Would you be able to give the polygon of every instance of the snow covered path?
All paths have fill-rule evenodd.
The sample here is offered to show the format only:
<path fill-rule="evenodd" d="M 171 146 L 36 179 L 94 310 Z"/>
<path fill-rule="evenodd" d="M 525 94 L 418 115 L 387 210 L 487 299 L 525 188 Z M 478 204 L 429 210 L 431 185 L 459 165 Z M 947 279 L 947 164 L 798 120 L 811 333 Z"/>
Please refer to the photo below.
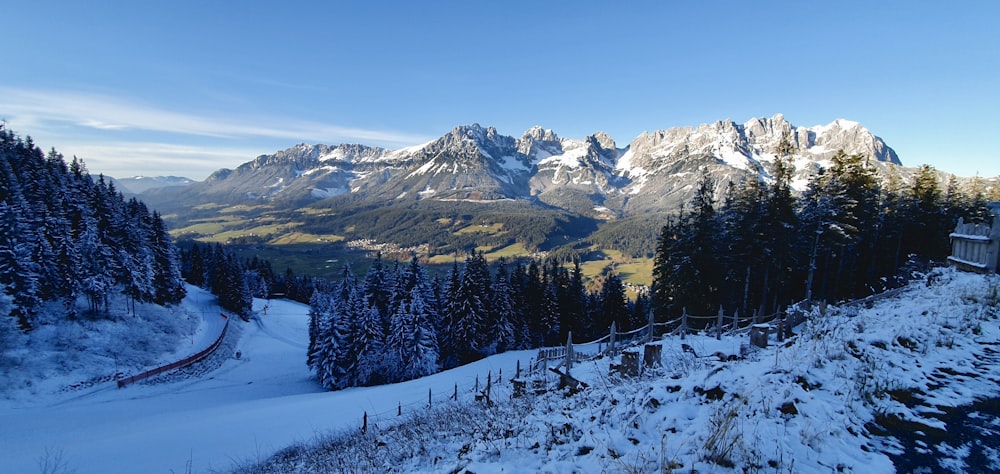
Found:
<path fill-rule="evenodd" d="M 237 321 L 244 331 L 237 347 L 243 353 L 240 360 L 230 357 L 221 367 L 201 378 L 154 384 L 139 383 L 120 390 L 101 386 L 82 393 L 55 395 L 28 407 L 0 407 L 0 473 L 38 472 L 38 461 L 46 452 L 61 453 L 69 468 L 82 472 L 185 472 L 190 465 L 193 472 L 228 469 L 235 461 L 263 458 L 290 444 L 336 428 L 359 427 L 365 410 L 377 422 L 376 414 L 391 418 L 400 402 L 405 406 L 425 402 L 430 388 L 436 401 L 453 392 L 456 382 L 466 397 L 478 374 L 483 384 L 489 371 L 512 373 L 519 358 L 525 367 L 535 351 L 512 352 L 429 377 L 395 385 L 330 392 L 323 391 L 312 378 L 305 364 L 307 340 L 308 306 L 285 301 L 271 301 L 266 315 L 262 314 L 263 300 L 256 303 L 261 323 Z M 203 347 L 217 337 L 222 320 L 208 298 L 196 293 L 184 303 L 190 310 L 204 313 L 207 322 L 192 340 L 192 347 Z"/>

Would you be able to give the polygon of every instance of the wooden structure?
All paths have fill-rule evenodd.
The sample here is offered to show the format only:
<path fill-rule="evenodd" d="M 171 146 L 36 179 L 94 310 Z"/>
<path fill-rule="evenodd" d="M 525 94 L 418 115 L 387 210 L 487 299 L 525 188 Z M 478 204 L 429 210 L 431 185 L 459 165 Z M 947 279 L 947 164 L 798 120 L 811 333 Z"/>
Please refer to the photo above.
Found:
<path fill-rule="evenodd" d="M 660 367 L 662 364 L 662 345 L 658 344 L 650 344 L 648 343 L 644 345 L 644 351 L 643 356 L 645 368 L 649 368 Z"/>
<path fill-rule="evenodd" d="M 770 325 L 766 324 L 756 324 L 751 327 L 750 336 L 750 343 L 755 346 L 762 348 L 766 348 L 768 345 L 768 336 L 770 328 Z"/>
<path fill-rule="evenodd" d="M 639 354 L 638 350 L 633 349 L 631 350 L 626 350 L 621 353 L 621 364 L 620 371 L 623 376 L 632 377 L 636 377 L 640 374 Z"/>
<path fill-rule="evenodd" d="M 991 202 L 989 206 L 994 217 L 991 225 L 966 223 L 960 218 L 954 230 L 950 235 L 952 252 L 948 259 L 951 264 L 962 270 L 986 273 L 998 273 L 1000 262 L 1000 202 Z"/>

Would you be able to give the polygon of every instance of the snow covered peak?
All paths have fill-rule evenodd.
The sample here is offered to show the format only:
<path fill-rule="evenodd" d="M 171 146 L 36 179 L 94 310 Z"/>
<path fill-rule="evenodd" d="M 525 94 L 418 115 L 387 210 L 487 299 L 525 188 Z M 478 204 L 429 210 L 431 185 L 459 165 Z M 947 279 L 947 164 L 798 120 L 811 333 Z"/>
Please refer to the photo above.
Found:
<path fill-rule="evenodd" d="M 559 137 L 550 129 L 544 129 L 540 126 L 536 125 L 527 130 L 522 136 L 522 140 L 543 141 L 558 141 Z"/>
<path fill-rule="evenodd" d="M 614 150 L 617 148 L 614 140 L 609 135 L 602 131 L 598 131 L 592 135 L 587 138 L 588 141 L 592 141 L 598 145 L 602 150 Z"/>

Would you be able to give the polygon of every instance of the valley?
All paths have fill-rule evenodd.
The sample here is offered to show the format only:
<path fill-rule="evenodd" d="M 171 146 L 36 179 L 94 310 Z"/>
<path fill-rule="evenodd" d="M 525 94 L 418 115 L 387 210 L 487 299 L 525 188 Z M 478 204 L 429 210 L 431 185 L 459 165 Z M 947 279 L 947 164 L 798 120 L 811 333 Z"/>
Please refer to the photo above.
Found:
<path fill-rule="evenodd" d="M 794 166 L 792 184 L 802 191 L 809 177 L 827 165 L 835 151 L 863 154 L 881 175 L 909 175 L 892 149 L 858 123 L 840 119 L 824 126 L 796 127 L 779 115 L 738 124 L 728 121 L 644 133 L 623 148 L 601 131 L 581 140 L 565 138 L 536 125 L 517 138 L 477 124 L 459 126 L 441 137 L 421 145 L 394 150 L 362 145 L 297 145 L 270 155 L 262 155 L 232 170 L 221 169 L 202 182 L 179 185 L 168 179 L 160 187 L 146 187 L 139 196 L 162 213 L 177 241 L 227 244 L 245 258 L 259 257 L 271 261 L 278 271 L 289 268 L 306 275 L 333 279 L 345 261 L 361 269 L 379 251 L 385 259 L 405 261 L 416 255 L 434 273 L 473 252 L 483 252 L 488 260 L 504 259 L 553 258 L 563 261 L 580 260 L 588 280 L 614 270 L 630 285 L 649 286 L 657 235 L 669 216 L 677 214 L 693 195 L 693 183 L 705 174 L 713 179 L 716 195 L 722 200 L 729 186 L 747 180 L 773 181 L 775 159 L 781 154 Z"/>
<path fill-rule="evenodd" d="M 201 216 L 185 222 L 186 226 L 172 229 L 171 234 L 184 246 L 185 242 L 222 243 L 242 258 L 251 259 L 255 257 L 267 260 L 279 271 L 289 268 L 308 276 L 337 279 L 344 262 L 355 268 L 365 269 L 375 254 L 380 252 L 385 259 L 406 262 L 416 255 L 432 274 L 443 274 L 472 251 L 483 252 L 488 261 L 553 257 L 580 258 L 585 277 L 592 279 L 610 271 L 616 271 L 627 285 L 647 286 L 651 283 L 652 251 L 634 256 L 603 236 L 615 234 L 610 229 L 629 225 L 620 221 L 612 223 L 595 219 L 579 218 L 562 220 L 558 214 L 529 211 L 517 204 L 504 203 L 499 205 L 460 203 L 437 204 L 370 217 L 355 217 L 349 212 L 307 207 L 286 211 L 268 205 L 246 206 L 200 205 L 195 211 Z M 655 233 L 649 232 L 640 247 L 654 249 Z M 356 210 L 366 216 L 376 210 Z M 177 215 L 165 215 L 166 220 L 178 219 Z"/>

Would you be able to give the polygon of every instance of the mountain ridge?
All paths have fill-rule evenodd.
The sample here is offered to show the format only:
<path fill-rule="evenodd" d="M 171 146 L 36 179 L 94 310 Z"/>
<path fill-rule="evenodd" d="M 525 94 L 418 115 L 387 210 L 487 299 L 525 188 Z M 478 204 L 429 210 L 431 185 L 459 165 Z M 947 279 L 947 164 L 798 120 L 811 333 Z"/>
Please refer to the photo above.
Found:
<path fill-rule="evenodd" d="M 533 125 L 518 138 L 478 124 L 460 125 L 436 139 L 420 145 L 393 150 L 360 144 L 299 144 L 272 154 L 261 155 L 232 170 L 221 168 L 202 182 L 189 185 L 180 200 L 189 204 L 199 201 L 235 204 L 261 200 L 300 205 L 351 194 L 386 202 L 410 202 L 423 199 L 487 201 L 499 199 L 524 200 L 586 214 L 607 212 L 622 216 L 678 205 L 688 197 L 689 175 L 705 167 L 720 185 L 747 175 L 770 180 L 769 168 L 782 137 L 787 137 L 794 150 L 792 156 L 796 168 L 795 187 L 802 190 L 809 177 L 823 167 L 838 150 L 868 155 L 875 166 L 902 165 L 897 155 L 882 139 L 856 122 L 840 118 L 821 126 L 797 127 L 778 114 L 768 118 L 753 118 L 741 124 L 728 119 L 699 125 L 644 132 L 621 148 L 610 135 L 599 131 L 582 139 L 564 138 L 552 130 Z M 162 204 L 164 191 L 153 190 L 149 198 Z"/>

